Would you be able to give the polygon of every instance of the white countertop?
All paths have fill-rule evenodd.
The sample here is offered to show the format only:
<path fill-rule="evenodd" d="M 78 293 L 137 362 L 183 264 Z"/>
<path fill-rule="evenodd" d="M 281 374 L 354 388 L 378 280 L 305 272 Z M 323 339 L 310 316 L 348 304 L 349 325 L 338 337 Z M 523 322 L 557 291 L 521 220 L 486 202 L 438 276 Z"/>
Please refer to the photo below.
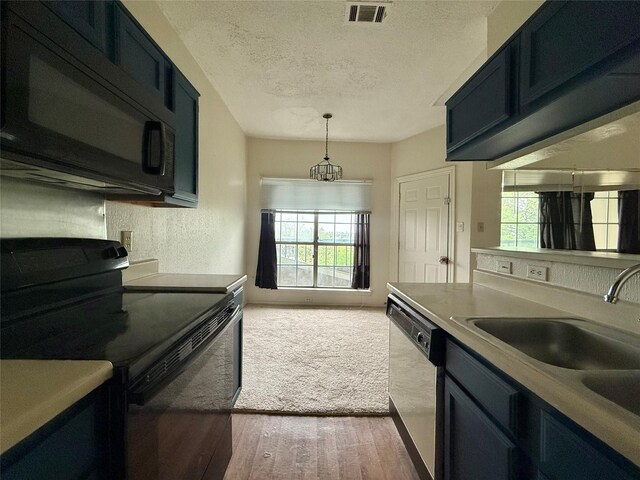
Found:
<path fill-rule="evenodd" d="M 640 417 L 601 397 L 575 381 L 576 371 L 550 366 L 529 357 L 469 324 L 463 317 L 495 316 L 500 317 L 577 317 L 572 313 L 554 308 L 478 284 L 429 284 L 389 283 L 389 290 L 398 296 L 465 345 L 577 423 L 640 467 Z"/>
<path fill-rule="evenodd" d="M 232 291 L 245 283 L 247 279 L 247 275 L 195 274 L 156 273 L 124 282 L 125 289 L 132 291 L 157 291 L 188 292 L 227 293 Z"/>
<path fill-rule="evenodd" d="M 1 360 L 0 368 L 0 454 L 4 452 L 25 438 L 106 381 L 112 376 L 112 364 L 107 361 Z"/>

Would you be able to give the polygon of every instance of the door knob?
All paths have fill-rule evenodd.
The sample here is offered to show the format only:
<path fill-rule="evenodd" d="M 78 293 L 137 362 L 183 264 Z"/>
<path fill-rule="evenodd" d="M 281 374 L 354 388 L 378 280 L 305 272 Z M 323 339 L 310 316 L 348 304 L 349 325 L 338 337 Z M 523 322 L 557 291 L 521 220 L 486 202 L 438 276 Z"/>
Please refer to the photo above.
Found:
<path fill-rule="evenodd" d="M 444 265 L 448 265 L 450 262 L 449 258 L 446 256 L 441 256 L 439 259 L 439 263 Z"/>

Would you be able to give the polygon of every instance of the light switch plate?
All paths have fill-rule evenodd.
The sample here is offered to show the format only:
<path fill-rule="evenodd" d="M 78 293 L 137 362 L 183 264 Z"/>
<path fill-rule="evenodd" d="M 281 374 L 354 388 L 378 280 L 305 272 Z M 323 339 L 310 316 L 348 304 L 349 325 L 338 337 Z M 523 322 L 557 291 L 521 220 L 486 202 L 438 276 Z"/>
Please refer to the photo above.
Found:
<path fill-rule="evenodd" d="M 464 222 L 456 222 L 456 231 L 459 232 L 464 232 Z"/>

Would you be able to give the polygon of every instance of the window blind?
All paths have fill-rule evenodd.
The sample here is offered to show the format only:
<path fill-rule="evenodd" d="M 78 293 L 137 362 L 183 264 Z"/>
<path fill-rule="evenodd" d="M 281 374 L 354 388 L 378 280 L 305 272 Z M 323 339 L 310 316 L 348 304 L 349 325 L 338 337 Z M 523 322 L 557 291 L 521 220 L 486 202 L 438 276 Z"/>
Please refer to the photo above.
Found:
<path fill-rule="evenodd" d="M 261 183 L 261 209 L 324 211 L 347 211 L 370 212 L 372 207 L 371 188 L 372 184 L 371 180 L 340 180 L 332 182 L 319 182 L 315 180 L 274 178 L 262 178 Z"/>
<path fill-rule="evenodd" d="M 586 192 L 609 191 L 635 190 L 640 188 L 640 172 L 624 171 L 575 171 L 577 172 L 558 170 L 515 170 L 513 171 L 503 171 L 502 187 L 504 192 L 522 192 L 527 191 L 540 192 L 555 191 Z"/>

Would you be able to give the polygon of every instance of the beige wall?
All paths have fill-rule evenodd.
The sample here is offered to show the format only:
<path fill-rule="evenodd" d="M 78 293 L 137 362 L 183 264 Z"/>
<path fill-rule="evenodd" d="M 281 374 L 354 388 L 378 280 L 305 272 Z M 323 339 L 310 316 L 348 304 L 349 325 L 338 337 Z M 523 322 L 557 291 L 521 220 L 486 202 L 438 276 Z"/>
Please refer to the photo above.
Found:
<path fill-rule="evenodd" d="M 260 303 L 383 305 L 387 294 L 386 284 L 388 280 L 389 221 L 390 190 L 389 185 L 391 148 L 389 144 L 334 142 L 330 142 L 329 151 L 332 161 L 343 167 L 344 179 L 372 179 L 371 250 L 371 292 L 349 291 L 294 290 L 290 289 L 268 290 L 254 287 L 260 229 L 260 178 L 265 177 L 288 178 L 308 178 L 309 168 L 320 161 L 324 155 L 324 142 L 275 140 L 248 138 L 248 188 L 246 269 L 249 277 L 245 291 L 249 302 Z"/>
<path fill-rule="evenodd" d="M 454 266 L 454 277 L 456 282 L 468 282 L 470 277 L 470 236 L 472 177 L 473 167 L 470 162 L 445 162 L 446 155 L 445 144 L 445 127 L 443 125 L 393 144 L 391 151 L 391 180 L 402 176 L 429 171 L 445 167 L 455 166 L 455 213 L 454 222 L 464 222 L 464 231 L 455 233 L 454 253 L 453 258 Z M 390 280 L 397 280 L 397 247 L 393 240 L 390 244 Z M 392 211 L 392 225 L 397 222 L 397 202 L 390 198 L 390 203 Z"/>
<path fill-rule="evenodd" d="M 177 209 L 151 208 L 106 201 L 107 229 L 108 238 L 119 239 L 121 230 L 132 230 L 134 234 L 133 250 L 130 256 L 131 260 L 154 258 L 160 259 L 160 270 L 167 272 L 202 273 L 245 273 L 244 249 L 246 194 L 246 138 L 216 91 L 155 3 L 128 0 L 125 5 L 197 89 L 200 93 L 199 146 L 199 204 L 197 209 Z"/>
<path fill-rule="evenodd" d="M 485 162 L 473 162 L 472 185 L 473 183 L 471 206 L 471 214 L 472 220 L 471 229 L 471 247 L 483 247 L 498 246 L 500 242 L 501 176 L 501 171 L 487 170 Z"/>
<path fill-rule="evenodd" d="M 442 125 L 392 145 L 392 178 L 454 165 L 456 170 L 455 222 L 464 222 L 464 231 L 455 233 L 454 261 L 455 265 L 455 281 L 462 282 L 470 281 L 470 272 L 474 267 L 470 247 L 498 246 L 500 239 L 500 206 L 501 172 L 497 171 L 487 170 L 485 162 L 445 162 L 446 152 L 446 128 Z M 487 55 L 491 56 L 522 24 L 542 3 L 542 1 L 502 1 L 487 18 Z M 397 266 L 397 250 L 393 244 L 390 249 L 390 270 L 392 280 Z M 392 205 L 392 214 L 395 220 L 395 212 Z"/>

